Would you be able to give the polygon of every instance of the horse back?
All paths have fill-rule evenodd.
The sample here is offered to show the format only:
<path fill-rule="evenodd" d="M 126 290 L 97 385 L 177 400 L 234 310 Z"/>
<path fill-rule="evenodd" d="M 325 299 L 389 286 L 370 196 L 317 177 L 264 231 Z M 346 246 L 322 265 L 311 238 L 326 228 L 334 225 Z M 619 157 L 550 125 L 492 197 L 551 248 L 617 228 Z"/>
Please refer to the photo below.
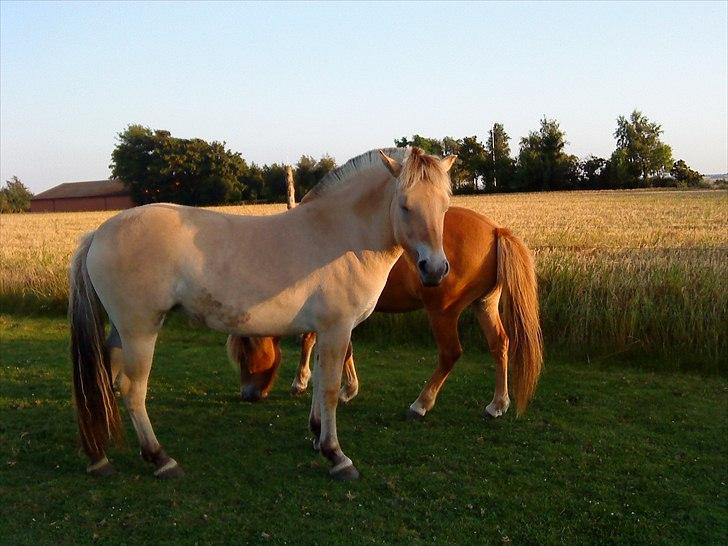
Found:
<path fill-rule="evenodd" d="M 421 283 L 415 267 L 403 254 L 391 271 L 386 285 L 377 304 L 377 310 L 385 312 L 407 312 L 424 307 L 431 310 L 445 310 L 454 306 L 463 308 L 492 291 L 496 284 L 497 276 L 497 224 L 487 217 L 469 209 L 458 207 L 451 207 L 446 214 L 443 237 L 443 246 L 450 265 L 450 272 L 438 287 L 424 287 Z"/>

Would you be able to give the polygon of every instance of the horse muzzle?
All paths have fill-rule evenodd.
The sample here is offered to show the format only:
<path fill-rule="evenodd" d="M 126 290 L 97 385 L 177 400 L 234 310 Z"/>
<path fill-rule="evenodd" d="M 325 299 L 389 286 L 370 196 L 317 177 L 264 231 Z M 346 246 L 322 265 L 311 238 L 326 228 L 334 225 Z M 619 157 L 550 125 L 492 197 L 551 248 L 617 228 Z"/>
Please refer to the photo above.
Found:
<path fill-rule="evenodd" d="M 422 283 L 425 287 L 435 287 L 440 285 L 444 278 L 448 275 L 450 268 L 449 263 L 447 259 L 437 260 L 420 259 L 417 263 L 418 272 Z"/>

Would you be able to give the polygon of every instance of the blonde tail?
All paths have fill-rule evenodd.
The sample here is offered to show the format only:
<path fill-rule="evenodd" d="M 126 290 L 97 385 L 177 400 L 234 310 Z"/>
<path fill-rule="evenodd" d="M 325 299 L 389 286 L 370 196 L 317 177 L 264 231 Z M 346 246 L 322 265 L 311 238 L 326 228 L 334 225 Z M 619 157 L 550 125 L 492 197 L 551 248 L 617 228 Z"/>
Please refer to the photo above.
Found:
<path fill-rule="evenodd" d="M 513 367 L 517 414 L 522 415 L 535 391 L 543 365 L 543 344 L 539 316 L 539 307 L 537 291 L 537 283 L 533 259 L 529 250 L 522 241 L 505 228 L 498 228 L 497 273 L 498 284 L 502 287 L 502 296 L 504 316 L 504 326 L 509 339 L 509 356 Z"/>

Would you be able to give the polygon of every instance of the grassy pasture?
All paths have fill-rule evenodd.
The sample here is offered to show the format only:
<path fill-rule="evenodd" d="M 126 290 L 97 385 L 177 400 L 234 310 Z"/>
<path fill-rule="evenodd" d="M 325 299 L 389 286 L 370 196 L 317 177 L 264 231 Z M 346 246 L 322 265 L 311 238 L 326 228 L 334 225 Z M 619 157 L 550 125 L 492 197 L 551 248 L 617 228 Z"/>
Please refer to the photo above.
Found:
<path fill-rule="evenodd" d="M 726 372 L 728 346 L 728 191 L 606 191 L 501 195 L 453 198 L 454 204 L 469 207 L 487 215 L 518 233 L 535 252 L 540 285 L 543 325 L 548 348 L 592 359 L 634 356 L 659 356 L 660 366 Z M 66 266 L 80 234 L 96 227 L 112 212 L 0 216 L 0 307 L 28 312 L 43 309 L 60 312 L 64 309 L 67 291 Z M 411 331 L 424 332 L 422 317 L 374 317 L 366 327 L 376 334 L 411 335 Z M 284 210 L 283 204 L 221 208 L 226 211 L 243 214 L 271 214 Z M 467 320 L 464 326 L 466 337 L 473 326 Z"/>
<path fill-rule="evenodd" d="M 294 400 L 286 394 L 294 367 L 293 347 L 287 346 L 281 379 L 268 400 L 256 406 L 238 401 L 236 374 L 226 365 L 222 334 L 190 328 L 182 318 L 173 318 L 162 332 L 150 384 L 149 411 L 161 441 L 187 470 L 187 476 L 174 482 L 158 482 L 138 455 L 138 446 L 124 410 L 128 445 L 110 452 L 120 474 L 105 481 L 86 477 L 71 405 L 66 323 L 61 317 L 1 315 L 2 357 L 0 372 L 0 544 L 209 544 L 213 543 L 350 544 L 725 544 L 728 533 L 728 430 L 725 377 L 649 371 L 550 358 L 530 411 L 517 420 L 512 412 L 497 422 L 480 417 L 494 390 L 493 363 L 477 346 L 468 346 L 435 407 L 422 424 L 405 421 L 404 412 L 433 368 L 434 344 L 380 343 L 354 334 L 362 389 L 358 398 L 338 410 L 341 443 L 363 473 L 359 482 L 343 484 L 328 479 L 326 461 L 312 452 L 306 428 L 310 396 Z"/>

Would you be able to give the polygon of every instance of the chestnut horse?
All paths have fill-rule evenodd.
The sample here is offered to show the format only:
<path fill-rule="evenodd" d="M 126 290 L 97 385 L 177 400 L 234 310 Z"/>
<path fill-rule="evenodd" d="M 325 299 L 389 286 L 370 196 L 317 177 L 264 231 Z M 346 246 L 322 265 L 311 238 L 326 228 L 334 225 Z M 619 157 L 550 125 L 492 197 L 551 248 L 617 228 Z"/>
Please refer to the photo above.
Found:
<path fill-rule="evenodd" d="M 439 361 L 436 370 L 408 411 L 409 418 L 421 419 L 435 404 L 436 398 L 448 375 L 463 351 L 457 334 L 459 317 L 467 307 L 472 306 L 496 364 L 495 394 L 486 408 L 486 416 L 500 417 L 508 410 L 510 403 L 508 391 L 508 367 L 509 355 L 513 366 L 517 413 L 523 412 L 534 392 L 543 362 L 535 270 L 531 255 L 525 244 L 507 229 L 496 226 L 492 220 L 469 209 L 453 207 L 445 215 L 443 244 L 452 271 L 438 287 L 425 287 L 419 282 L 416 268 L 406 256 L 402 256 L 391 271 L 385 287 L 375 307 L 376 311 L 398 313 L 425 308 L 438 347 Z M 228 356 L 240 369 L 243 398 L 251 401 L 268 395 L 280 362 L 278 339 L 266 338 L 245 339 L 230 335 L 228 342 Z M 312 333 L 303 336 L 300 363 L 291 389 L 294 394 L 304 393 L 310 376 L 309 359 L 316 336 Z M 354 397 L 359 389 L 350 346 L 345 363 L 345 383 L 340 392 L 340 401 L 347 401 Z M 500 316 L 498 303 L 503 300 L 504 322 Z"/>
<path fill-rule="evenodd" d="M 332 464 L 330 474 L 337 479 L 355 479 L 359 473 L 339 445 L 336 428 L 336 409 L 344 360 L 352 329 L 372 312 L 392 267 L 404 250 L 419 266 L 420 281 L 431 286 L 440 283 L 450 269 L 441 244 L 444 218 L 451 197 L 448 172 L 456 157 L 440 159 L 414 148 L 367 152 L 331 172 L 308 193 L 306 205 L 278 215 L 259 217 L 242 216 L 167 204 L 155 204 L 122 211 L 83 239 L 71 264 L 69 310 L 75 401 L 82 444 L 91 462 L 87 472 L 104 476 L 114 471 L 106 455 L 107 442 L 120 434 L 121 423 L 112 383 L 116 379 L 141 445 L 142 458 L 154 465 L 156 477 L 180 476 L 182 468 L 160 447 L 146 410 L 146 391 L 157 337 L 167 311 L 179 305 L 209 327 L 235 335 L 255 336 L 286 335 L 315 331 L 318 335 L 315 386 L 309 421 L 317 445 Z M 104 343 L 104 310 L 112 323 L 111 334 Z"/>

